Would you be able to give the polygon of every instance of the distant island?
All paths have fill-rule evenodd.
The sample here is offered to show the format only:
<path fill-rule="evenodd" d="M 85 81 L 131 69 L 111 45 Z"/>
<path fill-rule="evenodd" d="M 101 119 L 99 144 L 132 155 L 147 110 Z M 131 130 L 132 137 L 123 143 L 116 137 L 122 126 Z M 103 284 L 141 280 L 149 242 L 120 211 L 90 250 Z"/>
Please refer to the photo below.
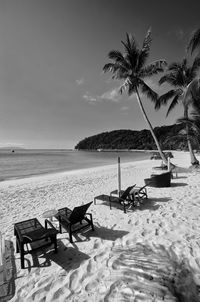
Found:
<path fill-rule="evenodd" d="M 139 131 L 133 130 L 116 130 L 108 132 L 105 132 L 85 138 L 78 143 L 75 147 L 76 150 L 91 150 L 95 151 L 112 150 L 129 150 L 133 149 L 144 150 L 153 150 L 157 149 L 149 130 L 144 129 Z M 181 132 L 184 128 L 183 124 L 174 124 L 174 125 L 155 127 L 155 133 L 161 145 L 163 150 L 178 150 L 176 149 L 184 150 L 188 150 L 186 138 Z M 194 143 L 194 148 L 199 149 L 198 145 Z"/>

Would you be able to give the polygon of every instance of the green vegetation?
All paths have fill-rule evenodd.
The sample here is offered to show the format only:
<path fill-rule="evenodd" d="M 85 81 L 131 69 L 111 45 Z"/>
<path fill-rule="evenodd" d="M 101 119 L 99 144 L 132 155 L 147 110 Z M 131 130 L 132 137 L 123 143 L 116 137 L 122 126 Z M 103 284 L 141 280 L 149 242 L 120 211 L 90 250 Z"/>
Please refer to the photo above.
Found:
<path fill-rule="evenodd" d="M 192 57 L 190 57 L 190 61 L 193 63 L 189 63 L 189 59 L 185 58 L 180 62 L 174 62 L 169 65 L 166 71 L 164 77 L 163 75 L 159 81 L 159 84 L 167 83 L 173 88 L 166 93 L 159 97 L 155 105 L 155 109 L 159 109 L 161 105 L 166 105 L 171 100 L 167 113 L 166 117 L 180 102 L 182 104 L 183 108 L 184 119 L 187 120 L 189 117 L 189 108 L 193 105 L 194 101 L 193 102 L 194 96 L 194 90 L 197 91 L 196 86 L 196 82 L 198 77 L 200 66 L 200 57 L 198 54 L 192 61 Z M 191 162 L 192 165 L 199 165 L 199 162 L 195 156 L 192 146 L 191 142 L 190 133 L 191 132 L 189 123 L 185 123 L 185 131 L 187 138 L 188 148 L 190 152 Z M 193 46 L 192 38 L 188 45 L 188 51 L 191 47 L 193 50 Z M 193 88 L 195 84 L 195 89 Z"/>
<path fill-rule="evenodd" d="M 80 150 L 89 150 L 106 149 L 110 150 L 117 149 L 123 149 L 154 150 L 156 149 L 156 145 L 149 130 L 134 131 L 132 130 L 113 130 L 115 131 L 105 132 L 83 139 L 75 147 L 75 149 Z M 188 150 L 186 135 L 181 134 L 181 130 L 185 128 L 184 124 L 177 124 L 173 125 L 153 128 L 158 139 L 162 149 L 168 149 L 175 150 L 179 149 L 184 150 Z M 197 141 L 194 141 L 194 145 L 196 149 L 200 149 Z"/>

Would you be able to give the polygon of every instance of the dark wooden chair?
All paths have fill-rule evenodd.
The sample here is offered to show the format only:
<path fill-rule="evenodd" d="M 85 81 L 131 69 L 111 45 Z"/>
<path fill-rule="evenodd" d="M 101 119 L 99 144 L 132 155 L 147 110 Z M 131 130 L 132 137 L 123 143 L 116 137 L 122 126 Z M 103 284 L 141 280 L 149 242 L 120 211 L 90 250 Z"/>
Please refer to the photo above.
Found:
<path fill-rule="evenodd" d="M 126 212 L 126 208 L 130 206 L 131 204 L 134 205 L 134 197 L 131 192 L 135 186 L 135 185 L 131 186 L 130 186 L 124 191 L 119 192 L 121 193 L 120 197 L 113 197 L 113 193 L 114 194 L 116 193 L 116 191 L 112 191 L 110 194 L 109 202 L 110 204 L 110 210 L 112 207 L 112 202 L 118 203 L 119 204 L 123 206 L 124 212 L 125 214 Z"/>
<path fill-rule="evenodd" d="M 132 191 L 131 192 L 132 196 L 133 194 L 134 203 L 137 204 L 143 203 L 144 198 L 145 199 L 148 199 L 147 188 L 146 189 L 147 185 L 146 184 L 142 187 L 134 187 Z"/>
<path fill-rule="evenodd" d="M 43 244 L 36 248 L 39 249 L 49 245 L 54 244 L 55 252 L 56 254 L 57 250 L 57 236 L 58 232 L 53 226 L 50 221 L 46 219 L 45 222 L 45 226 L 44 228 L 40 222 L 39 222 L 37 218 L 32 218 L 34 219 L 31 219 L 20 222 L 14 224 L 14 234 L 16 237 L 16 253 L 20 252 L 21 264 L 21 268 L 24 268 L 24 255 L 28 253 L 30 253 L 34 250 L 32 247 L 31 251 L 27 249 L 25 251 L 24 246 L 25 245 L 30 244 L 37 241 L 42 240 L 43 240 Z"/>
<path fill-rule="evenodd" d="M 151 178 L 148 178 L 144 180 L 144 181 L 147 186 L 156 187 L 170 187 L 171 185 L 171 172 L 167 172 L 165 173 L 154 175 L 152 175 Z"/>
<path fill-rule="evenodd" d="M 91 213 L 86 213 L 88 209 L 93 202 L 92 200 L 92 202 L 76 207 L 72 210 L 66 207 L 59 209 L 58 212 L 55 216 L 59 221 L 59 225 L 60 233 L 62 233 L 62 227 L 68 231 L 69 233 L 69 238 L 71 243 L 73 242 L 72 237 L 73 234 L 78 232 L 83 229 L 87 229 L 90 228 L 94 231 L 93 219 Z"/>

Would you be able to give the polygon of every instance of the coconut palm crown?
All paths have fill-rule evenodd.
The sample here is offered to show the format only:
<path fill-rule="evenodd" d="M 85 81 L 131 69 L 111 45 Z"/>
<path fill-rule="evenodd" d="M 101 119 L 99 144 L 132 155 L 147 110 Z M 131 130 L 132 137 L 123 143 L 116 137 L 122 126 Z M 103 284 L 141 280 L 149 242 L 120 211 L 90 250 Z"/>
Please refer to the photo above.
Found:
<path fill-rule="evenodd" d="M 151 76 L 156 75 L 160 72 L 162 72 L 164 67 L 166 64 L 165 60 L 159 60 L 147 65 L 147 61 L 149 57 L 150 51 L 150 46 L 152 41 L 150 28 L 147 33 L 143 42 L 142 48 L 139 48 L 137 43 L 134 37 L 130 34 L 126 34 L 126 41 L 120 41 L 123 45 L 124 49 L 124 53 L 117 50 L 113 50 L 109 52 L 108 57 L 112 62 L 106 64 L 103 68 L 103 72 L 110 72 L 113 74 L 112 78 L 120 80 L 121 84 L 119 88 L 120 93 L 127 91 L 129 96 L 135 93 L 137 97 L 138 102 L 144 118 L 149 126 L 152 135 L 156 144 L 158 150 L 164 162 L 166 163 L 166 159 L 162 152 L 161 148 L 158 141 L 156 137 L 152 126 L 148 118 L 141 100 L 140 93 L 143 93 L 155 103 L 158 97 L 157 93 L 151 89 L 144 79 Z"/>
<path fill-rule="evenodd" d="M 193 100 L 192 93 L 192 88 L 195 83 L 198 70 L 199 72 L 200 62 L 200 58 L 198 55 L 194 60 L 192 65 L 190 67 L 186 58 L 185 58 L 180 62 L 176 62 L 169 65 L 165 75 L 159 80 L 159 84 L 167 83 L 175 88 L 170 90 L 158 98 L 154 108 L 157 110 L 163 105 L 167 105 L 170 100 L 171 100 L 166 116 L 180 103 L 182 103 L 184 110 L 184 118 L 187 119 L 188 115 L 189 106 L 192 105 Z M 189 136 L 189 129 L 187 124 L 186 127 L 186 131 L 188 134 L 187 138 L 188 146 L 190 152 L 191 160 L 192 165 L 198 165 L 199 163 L 194 154 L 191 144 Z"/>

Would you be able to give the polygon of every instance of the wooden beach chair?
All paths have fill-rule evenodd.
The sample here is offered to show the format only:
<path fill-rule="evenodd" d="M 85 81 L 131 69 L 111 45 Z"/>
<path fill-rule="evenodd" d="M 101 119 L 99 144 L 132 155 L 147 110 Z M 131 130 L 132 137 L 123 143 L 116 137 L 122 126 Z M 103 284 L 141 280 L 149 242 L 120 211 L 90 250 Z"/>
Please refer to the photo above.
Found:
<path fill-rule="evenodd" d="M 58 232 L 53 226 L 50 221 L 46 219 L 45 222 L 45 227 L 43 227 L 37 218 L 32 218 L 34 219 L 31 219 L 20 222 L 14 224 L 14 234 L 16 237 L 16 253 L 20 252 L 21 264 L 21 268 L 24 268 L 24 255 L 31 252 L 34 248 L 31 249 L 31 251 L 27 248 L 25 251 L 24 246 L 25 245 L 30 244 L 37 241 L 42 240 L 43 240 L 43 244 L 37 247 L 37 249 L 44 248 L 42 247 L 47 246 L 51 244 L 54 244 L 55 254 L 57 251 L 57 236 Z"/>
<path fill-rule="evenodd" d="M 111 192 L 110 195 L 109 201 L 110 205 L 110 210 L 112 207 L 112 202 L 114 202 L 123 205 L 124 213 L 126 213 L 126 208 L 132 205 L 134 205 L 134 197 L 132 193 L 133 188 L 134 190 L 135 185 L 131 186 L 130 186 L 124 191 L 120 191 L 120 196 L 112 196 L 117 194 L 115 193 L 119 192 L 116 190 Z"/>
<path fill-rule="evenodd" d="M 58 220 L 59 221 L 59 225 L 60 233 L 62 233 L 62 228 L 66 229 L 69 233 L 69 238 L 71 243 L 73 242 L 72 237 L 73 234 L 78 232 L 83 229 L 87 229 L 90 228 L 94 231 L 93 219 L 91 213 L 86 213 L 88 209 L 93 202 L 93 201 L 86 204 L 76 207 L 72 210 L 66 207 L 59 209 L 58 208 L 58 212 L 55 216 Z"/>
<path fill-rule="evenodd" d="M 172 171 L 160 174 L 151 175 L 151 178 L 148 178 L 144 180 L 146 185 L 148 186 L 155 187 L 170 187 L 171 185 L 171 172 Z"/>
<path fill-rule="evenodd" d="M 145 199 L 148 199 L 147 190 L 147 186 L 146 184 L 142 187 L 137 187 L 137 186 L 133 188 L 133 191 L 132 189 L 131 193 L 133 196 L 135 206 L 137 204 L 143 203 L 144 198 Z"/>

